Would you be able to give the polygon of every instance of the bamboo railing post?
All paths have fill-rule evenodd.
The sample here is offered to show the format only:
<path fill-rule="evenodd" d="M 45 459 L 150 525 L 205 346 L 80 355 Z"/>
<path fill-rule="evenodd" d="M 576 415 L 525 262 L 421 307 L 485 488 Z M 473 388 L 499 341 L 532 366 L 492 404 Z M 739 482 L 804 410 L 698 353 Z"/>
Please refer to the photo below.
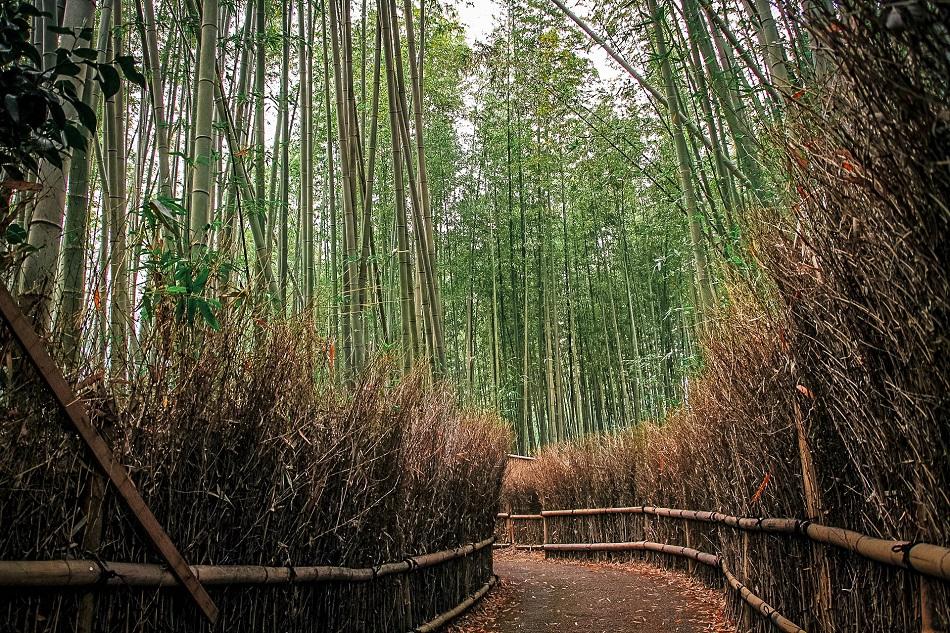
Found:
<path fill-rule="evenodd" d="M 402 584 L 403 612 L 403 617 L 405 626 L 403 630 L 410 630 L 414 623 L 410 584 L 410 579 L 407 577 L 400 577 L 398 581 Z"/>
<path fill-rule="evenodd" d="M 691 529 L 689 521 L 684 521 L 684 543 L 687 548 L 692 548 L 691 537 Z M 693 575 L 695 572 L 695 562 L 691 559 L 687 559 L 687 570 L 690 575 Z"/>
<path fill-rule="evenodd" d="M 935 611 L 935 606 L 932 599 L 932 581 L 925 576 L 919 574 L 919 598 L 920 620 L 920 633 L 944 633 L 944 629 L 938 627 L 937 619 Z"/>
<path fill-rule="evenodd" d="M 548 558 L 548 554 L 547 550 L 545 546 L 549 543 L 548 521 L 546 517 L 542 513 L 542 549 L 545 560 Z"/>
<path fill-rule="evenodd" d="M 793 407 L 802 476 L 802 483 L 808 521 L 820 521 L 822 508 L 820 485 L 814 463 L 803 416 L 797 394 L 793 394 Z M 814 607 L 822 629 L 830 631 L 835 629 L 831 612 L 831 584 L 828 558 L 824 549 L 812 546 L 810 550 L 818 576 L 818 590 L 814 598 Z"/>
<path fill-rule="evenodd" d="M 749 532 L 743 530 L 742 535 L 741 570 L 741 582 L 748 585 L 750 576 L 749 563 Z M 742 623 L 745 630 L 751 629 L 751 614 L 749 608 L 743 605 L 742 610 Z"/>
<path fill-rule="evenodd" d="M 944 629 L 939 627 L 932 598 L 932 585 L 930 579 L 924 575 L 918 575 L 918 602 L 920 625 L 920 633 L 944 633 Z M 924 504 L 918 502 L 917 515 L 917 523 L 922 533 L 926 524 L 926 512 Z M 918 475 L 915 487 L 918 499 L 924 498 L 924 487 L 921 479 Z"/>
<path fill-rule="evenodd" d="M 101 542 L 103 523 L 103 511 L 106 493 L 106 482 L 104 477 L 92 469 L 87 478 L 87 489 L 84 494 L 84 511 L 86 523 L 83 535 L 82 546 L 85 554 L 97 552 Z M 95 594 L 87 591 L 81 598 L 77 618 L 77 633 L 92 633 L 93 629 L 96 600 Z"/>

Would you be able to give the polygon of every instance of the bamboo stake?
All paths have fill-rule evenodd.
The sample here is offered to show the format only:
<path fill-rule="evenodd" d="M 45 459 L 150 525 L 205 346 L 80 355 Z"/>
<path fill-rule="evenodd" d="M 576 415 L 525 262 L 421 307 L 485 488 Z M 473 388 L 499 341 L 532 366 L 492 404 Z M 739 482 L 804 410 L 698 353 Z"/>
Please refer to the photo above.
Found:
<path fill-rule="evenodd" d="M 808 520 L 814 520 L 821 516 L 822 510 L 821 494 L 818 477 L 808 437 L 808 432 L 798 399 L 798 394 L 794 394 L 793 407 L 799 457 L 802 473 L 802 486 L 804 495 L 806 512 Z M 825 552 L 813 549 L 814 563 L 818 576 L 819 587 L 815 600 L 815 606 L 820 621 L 823 627 L 830 628 L 832 623 L 830 618 L 831 600 L 831 585 L 829 565 Z M 791 371 L 795 372 L 794 363 Z"/>
<path fill-rule="evenodd" d="M 100 546 L 103 526 L 102 518 L 106 489 L 106 482 L 103 476 L 97 472 L 91 471 L 87 478 L 87 488 L 84 501 L 86 521 L 82 544 L 84 552 L 97 552 Z M 96 602 L 95 594 L 88 592 L 81 597 L 79 610 L 77 616 L 77 633 L 89 633 L 93 631 Z"/>

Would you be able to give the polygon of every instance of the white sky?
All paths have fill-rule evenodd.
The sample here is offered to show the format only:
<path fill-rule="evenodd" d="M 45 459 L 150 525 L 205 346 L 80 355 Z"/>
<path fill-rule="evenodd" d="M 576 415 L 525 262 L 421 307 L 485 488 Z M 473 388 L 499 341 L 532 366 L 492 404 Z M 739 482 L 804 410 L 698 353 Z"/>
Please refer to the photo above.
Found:
<path fill-rule="evenodd" d="M 496 20 L 504 15 L 504 9 L 502 5 L 494 0 L 454 0 L 454 4 L 459 14 L 460 21 L 465 28 L 467 42 L 471 45 L 478 41 L 484 41 L 492 29 Z M 581 56 L 586 57 L 592 61 L 602 80 L 611 81 L 621 77 L 625 77 L 626 73 L 595 43 L 589 55 L 583 51 L 577 51 Z M 589 14 L 589 10 L 586 4 L 577 4 L 571 0 L 567 0 L 566 4 L 580 17 L 586 20 Z M 552 4 L 552 8 L 557 8 Z"/>
<path fill-rule="evenodd" d="M 456 0 L 454 4 L 458 12 L 461 22 L 465 28 L 467 42 L 471 45 L 478 41 L 484 41 L 491 30 L 496 17 L 502 15 L 503 8 L 493 0 Z"/>

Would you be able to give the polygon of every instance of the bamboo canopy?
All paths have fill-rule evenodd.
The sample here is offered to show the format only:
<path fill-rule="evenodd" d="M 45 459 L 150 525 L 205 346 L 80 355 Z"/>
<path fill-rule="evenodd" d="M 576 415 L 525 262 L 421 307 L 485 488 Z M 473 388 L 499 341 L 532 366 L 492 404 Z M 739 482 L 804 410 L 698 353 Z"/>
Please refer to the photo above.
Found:
<path fill-rule="evenodd" d="M 375 567 L 355 568 L 329 566 L 279 567 L 241 565 L 216 566 L 210 565 L 192 565 L 191 570 L 202 585 L 245 585 L 336 582 L 366 582 L 390 575 L 402 574 L 467 556 L 492 544 L 496 538 L 490 537 L 482 541 L 442 551 L 409 558 L 403 561 L 386 563 Z M 179 584 L 174 575 L 163 565 L 116 562 L 100 562 L 92 560 L 58 560 L 54 561 L 0 561 L 0 587 L 73 587 L 110 586 L 173 587 Z"/>

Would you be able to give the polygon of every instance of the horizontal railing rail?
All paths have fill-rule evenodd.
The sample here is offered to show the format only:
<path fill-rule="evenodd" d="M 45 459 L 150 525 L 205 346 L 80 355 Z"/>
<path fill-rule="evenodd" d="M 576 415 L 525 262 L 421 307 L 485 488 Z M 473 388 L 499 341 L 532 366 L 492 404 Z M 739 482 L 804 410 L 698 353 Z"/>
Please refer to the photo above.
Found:
<path fill-rule="evenodd" d="M 501 519 L 522 520 L 543 520 L 542 514 L 520 514 L 502 513 L 498 513 L 496 516 Z"/>
<path fill-rule="evenodd" d="M 492 536 L 481 541 L 438 552 L 411 557 L 397 562 L 390 562 L 371 567 L 359 568 L 332 566 L 311 566 L 191 565 L 191 571 L 203 585 L 244 585 L 333 582 L 367 582 L 391 575 L 408 573 L 416 569 L 434 566 L 452 560 L 464 557 L 490 546 L 496 539 Z M 86 560 L 57 560 L 53 561 L 0 561 L 0 587 L 31 587 L 35 588 L 132 586 L 137 587 L 172 587 L 180 585 L 178 580 L 164 565 Z"/>
<path fill-rule="evenodd" d="M 950 548 L 922 542 L 882 539 L 843 528 L 828 526 L 808 520 L 785 518 L 767 518 L 739 517 L 716 512 L 687 510 L 650 506 L 635 506 L 614 508 L 597 508 L 541 511 L 541 516 L 545 519 L 553 517 L 605 515 L 612 514 L 644 514 L 682 520 L 719 524 L 742 530 L 803 536 L 814 542 L 835 547 L 858 554 L 870 560 L 887 565 L 909 569 L 925 575 L 944 580 L 950 580 Z"/>

